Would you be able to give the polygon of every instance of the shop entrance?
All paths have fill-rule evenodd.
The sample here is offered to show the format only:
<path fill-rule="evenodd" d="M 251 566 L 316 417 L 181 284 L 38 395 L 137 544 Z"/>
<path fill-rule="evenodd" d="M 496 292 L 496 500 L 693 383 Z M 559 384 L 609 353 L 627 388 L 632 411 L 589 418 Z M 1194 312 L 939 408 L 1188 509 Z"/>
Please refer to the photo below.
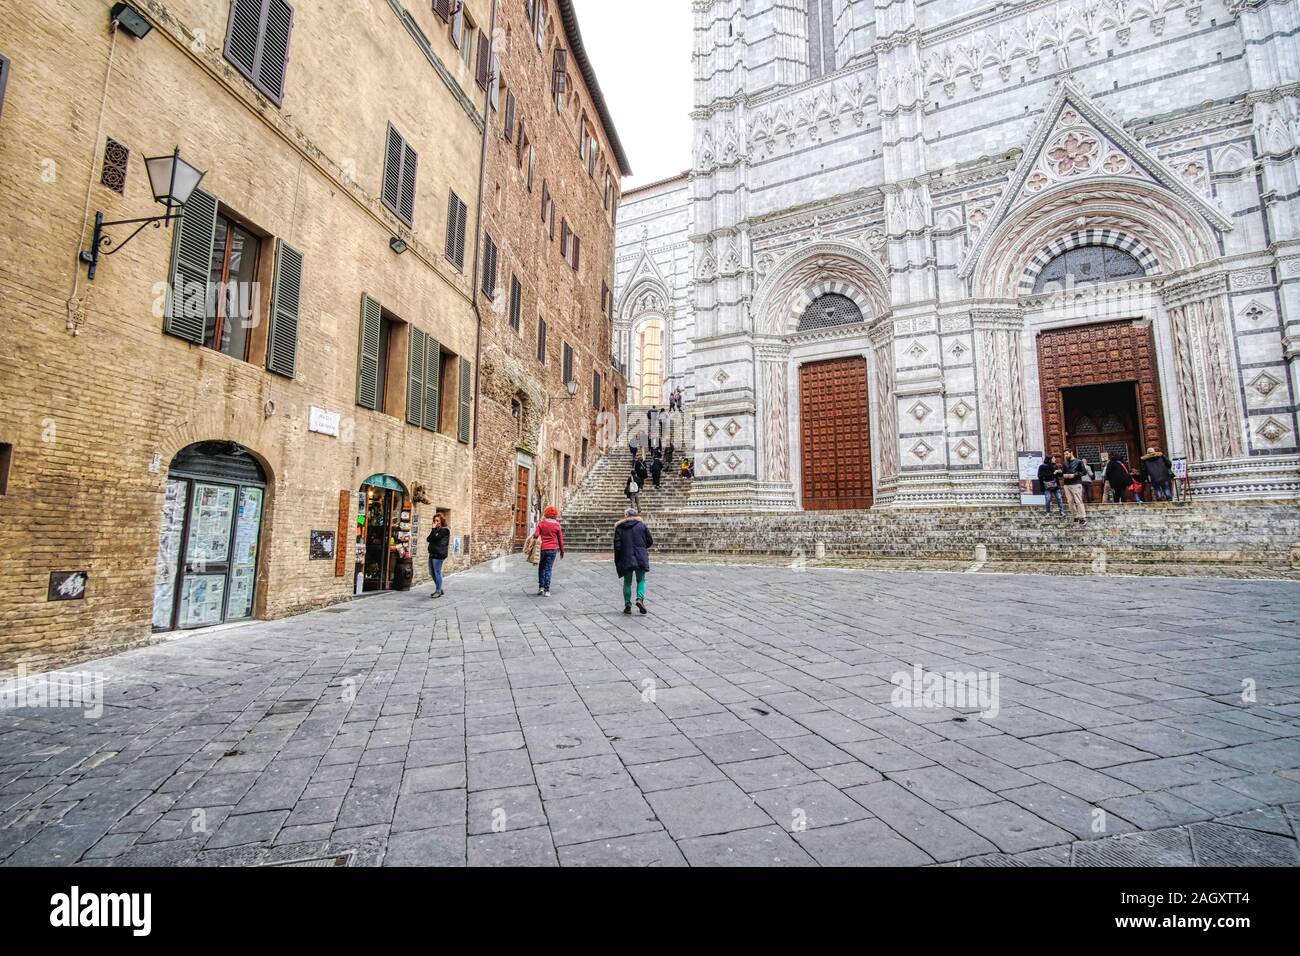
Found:
<path fill-rule="evenodd" d="M 399 572 L 403 565 L 403 558 L 410 558 L 412 507 L 405 486 L 394 477 L 387 475 L 374 475 L 363 484 L 359 497 L 357 552 L 358 558 L 358 594 L 385 591 L 401 587 Z"/>
<path fill-rule="evenodd" d="M 170 468 L 163 501 L 162 525 L 157 556 L 153 622 L 155 631 L 200 628 L 253 617 L 261 528 L 267 490 L 266 473 L 248 449 L 231 442 L 205 442 L 189 446 L 177 455 Z"/>

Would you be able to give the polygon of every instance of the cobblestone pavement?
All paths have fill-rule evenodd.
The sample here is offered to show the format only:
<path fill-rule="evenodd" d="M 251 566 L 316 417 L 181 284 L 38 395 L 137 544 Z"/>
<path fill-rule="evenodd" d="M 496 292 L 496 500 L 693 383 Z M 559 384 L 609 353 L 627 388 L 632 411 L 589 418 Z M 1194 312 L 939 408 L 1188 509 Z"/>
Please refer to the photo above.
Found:
<path fill-rule="evenodd" d="M 66 708 L 0 710 L 0 860 L 9 865 L 267 864 L 345 856 L 351 864 L 882 865 L 1300 864 L 1300 587 L 1289 582 L 951 574 L 659 563 L 651 577 L 650 615 L 626 617 L 610 562 L 572 554 L 557 567 L 555 597 L 536 597 L 529 568 L 519 558 L 449 577 L 447 598 L 432 602 L 427 591 L 379 596 L 295 619 L 206 632 L 84 666 L 78 673 L 103 677 L 103 715 Z M 997 677 L 997 708 L 900 706 L 891 677 L 920 665 L 928 672 L 980 672 Z"/>

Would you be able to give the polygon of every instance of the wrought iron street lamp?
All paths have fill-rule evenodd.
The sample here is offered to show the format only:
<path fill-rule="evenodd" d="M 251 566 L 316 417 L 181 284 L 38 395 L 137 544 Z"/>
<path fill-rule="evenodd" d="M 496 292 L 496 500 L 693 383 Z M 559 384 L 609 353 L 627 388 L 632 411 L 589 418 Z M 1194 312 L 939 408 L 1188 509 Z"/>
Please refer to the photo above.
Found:
<path fill-rule="evenodd" d="M 575 379 L 567 382 L 565 386 L 567 394 L 563 396 L 560 396 L 558 400 L 572 400 L 576 398 L 580 387 L 579 382 Z"/>
<path fill-rule="evenodd" d="M 91 248 L 80 253 L 80 260 L 88 266 L 88 279 L 95 280 L 101 249 L 105 255 L 112 255 L 124 247 L 147 226 L 162 227 L 181 216 L 183 209 L 205 174 L 180 158 L 179 147 L 175 147 L 173 154 L 144 159 L 155 201 L 165 206 L 166 213 L 160 216 L 105 222 L 103 212 L 96 212 Z M 138 226 L 126 239 L 119 242 L 105 232 L 106 228 L 133 224 Z"/>

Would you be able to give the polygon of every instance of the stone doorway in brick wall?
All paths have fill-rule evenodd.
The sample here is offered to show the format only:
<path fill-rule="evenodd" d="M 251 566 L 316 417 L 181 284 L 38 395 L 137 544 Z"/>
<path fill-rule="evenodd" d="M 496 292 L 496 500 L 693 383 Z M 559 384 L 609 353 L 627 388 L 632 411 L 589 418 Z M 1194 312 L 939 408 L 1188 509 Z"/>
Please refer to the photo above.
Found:
<path fill-rule="evenodd" d="M 156 563 L 153 626 L 155 631 L 203 628 L 251 618 L 254 612 L 262 527 L 268 492 L 266 472 L 250 450 L 232 442 L 213 441 L 194 444 L 182 450 L 171 463 L 163 497 L 162 520 Z"/>
<path fill-rule="evenodd" d="M 799 369 L 802 482 L 802 502 L 805 510 L 850 510 L 871 508 L 873 498 L 866 360 L 859 356 L 803 364 Z"/>
<path fill-rule="evenodd" d="M 1045 450 L 1058 457 L 1068 447 L 1100 471 L 1112 456 L 1123 453 L 1129 462 L 1138 461 L 1144 448 L 1153 446 L 1165 449 L 1164 411 L 1159 381 L 1154 334 L 1150 322 L 1130 320 L 1044 331 L 1037 338 Z"/>

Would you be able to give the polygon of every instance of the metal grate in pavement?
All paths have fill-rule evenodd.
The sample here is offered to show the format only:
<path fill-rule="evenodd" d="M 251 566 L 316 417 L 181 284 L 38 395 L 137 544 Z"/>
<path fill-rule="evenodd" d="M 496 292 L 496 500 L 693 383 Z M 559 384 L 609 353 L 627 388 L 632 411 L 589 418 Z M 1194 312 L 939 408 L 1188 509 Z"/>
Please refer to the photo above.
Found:
<path fill-rule="evenodd" d="M 353 853 L 349 852 L 341 855 L 312 858 L 275 863 L 265 864 L 265 868 L 297 868 L 302 867 L 313 868 L 346 867 L 350 866 L 353 858 Z"/>

